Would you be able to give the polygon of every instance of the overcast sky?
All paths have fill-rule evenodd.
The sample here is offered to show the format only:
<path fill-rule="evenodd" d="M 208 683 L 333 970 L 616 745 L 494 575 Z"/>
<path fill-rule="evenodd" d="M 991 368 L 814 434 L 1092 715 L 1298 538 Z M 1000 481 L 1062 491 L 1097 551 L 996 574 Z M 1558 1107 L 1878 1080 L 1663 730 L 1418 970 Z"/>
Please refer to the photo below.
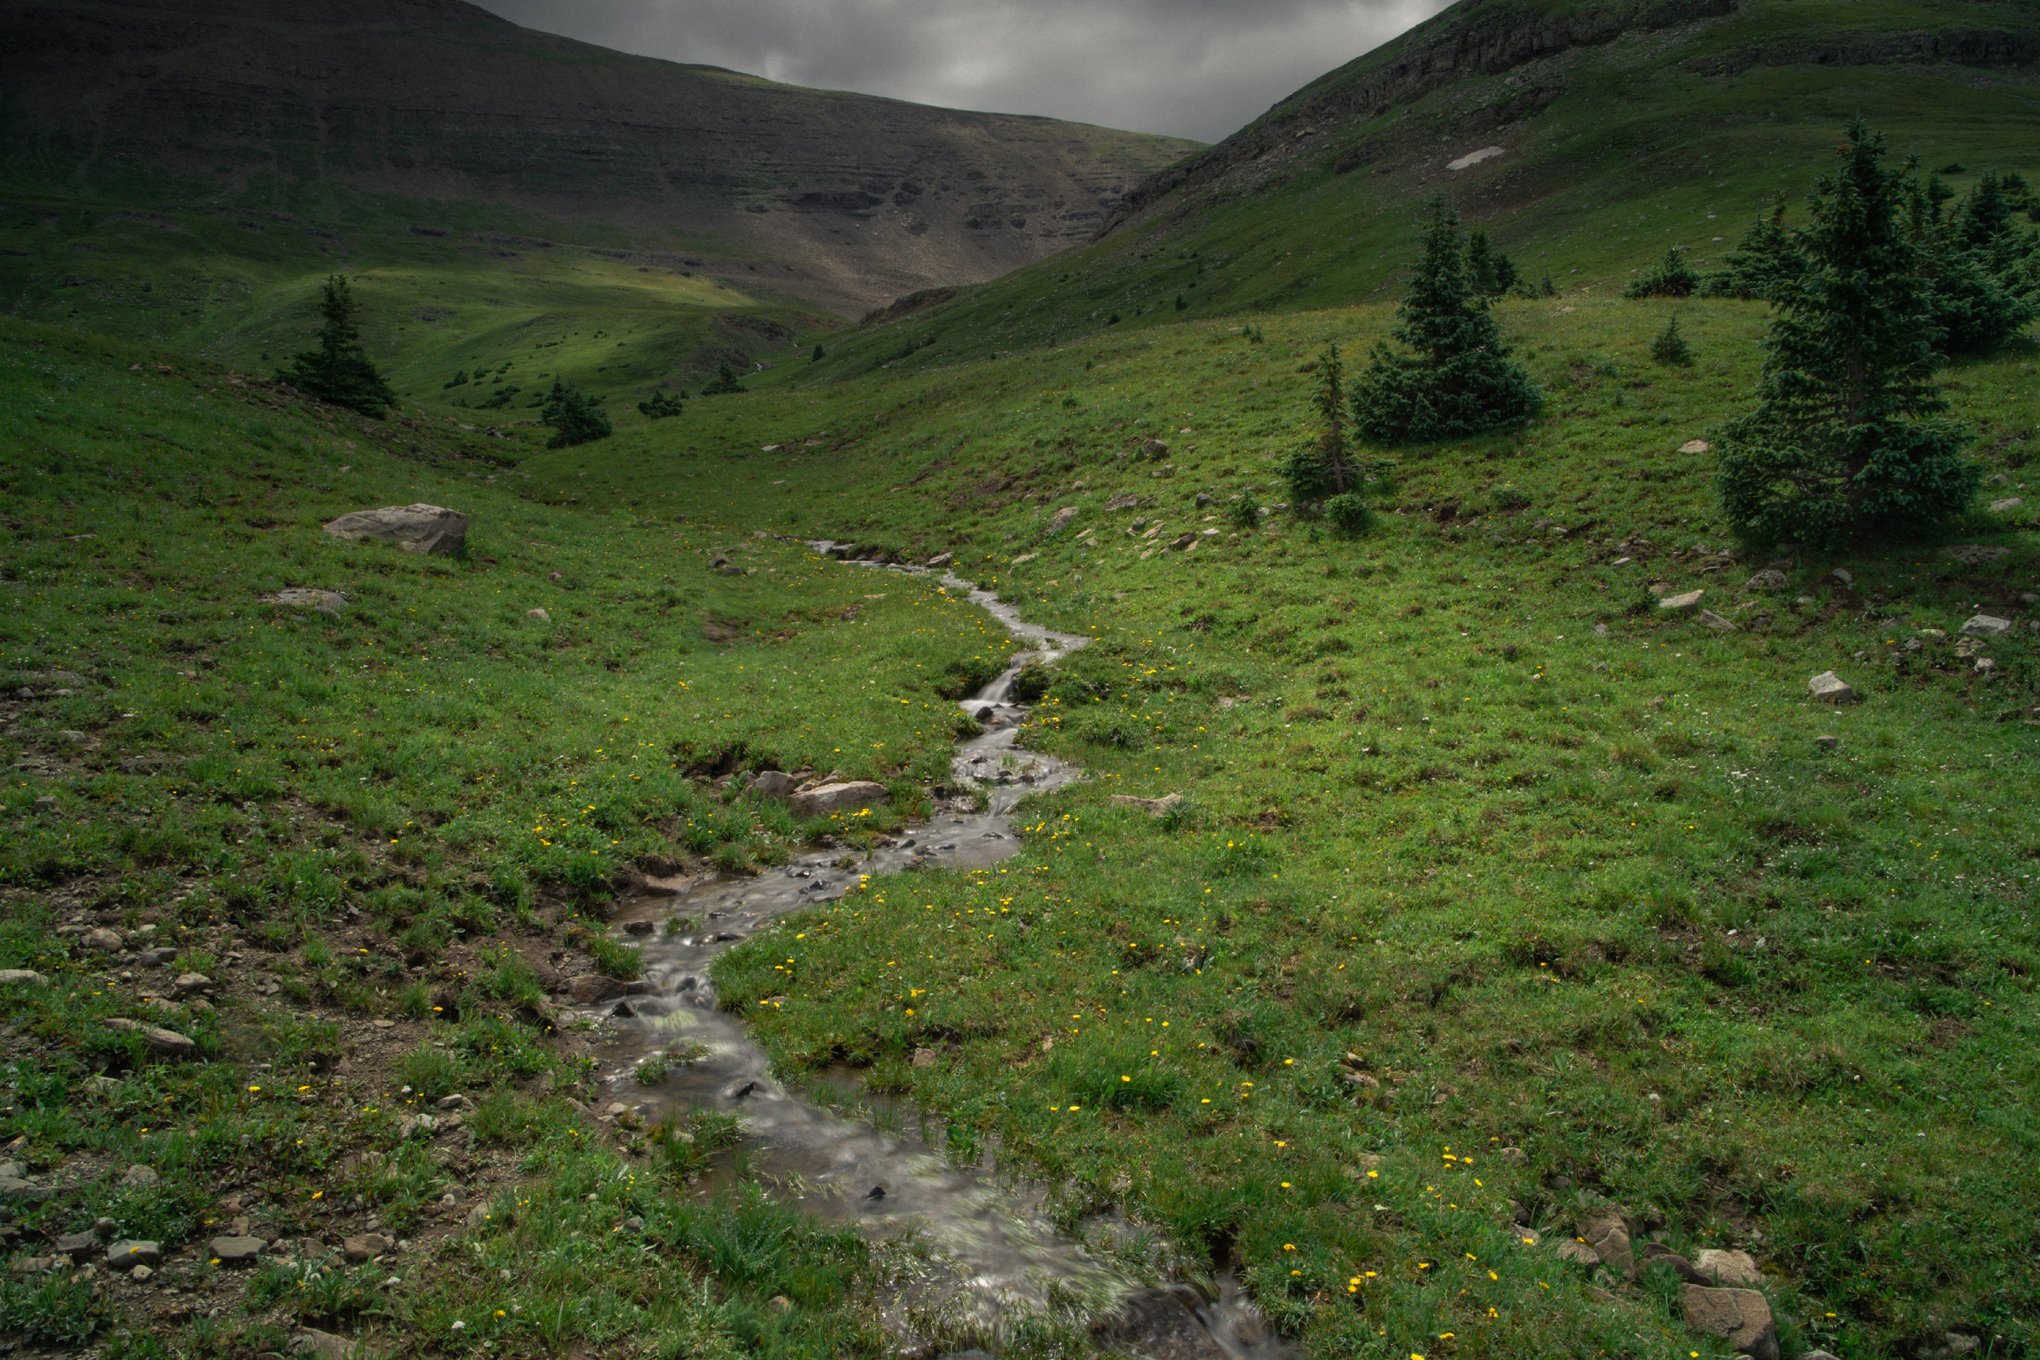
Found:
<path fill-rule="evenodd" d="M 947 107 L 1043 115 L 1216 142 L 1296 89 L 1444 8 L 1448 0 L 477 0 L 483 7 L 525 25 L 638 54 L 721 66 L 799 85 L 865 92 Z"/>

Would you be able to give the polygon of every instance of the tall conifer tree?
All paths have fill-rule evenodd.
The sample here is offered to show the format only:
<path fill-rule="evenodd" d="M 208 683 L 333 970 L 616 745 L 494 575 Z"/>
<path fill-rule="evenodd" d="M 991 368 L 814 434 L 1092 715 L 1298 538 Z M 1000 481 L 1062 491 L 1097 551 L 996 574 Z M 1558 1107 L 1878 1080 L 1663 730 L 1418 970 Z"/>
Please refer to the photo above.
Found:
<path fill-rule="evenodd" d="M 287 368 L 279 372 L 277 378 L 318 399 L 379 419 L 396 400 L 395 394 L 365 353 L 354 318 L 356 305 L 345 275 L 331 275 L 323 287 L 321 309 L 323 320 L 316 349 L 297 354 Z"/>

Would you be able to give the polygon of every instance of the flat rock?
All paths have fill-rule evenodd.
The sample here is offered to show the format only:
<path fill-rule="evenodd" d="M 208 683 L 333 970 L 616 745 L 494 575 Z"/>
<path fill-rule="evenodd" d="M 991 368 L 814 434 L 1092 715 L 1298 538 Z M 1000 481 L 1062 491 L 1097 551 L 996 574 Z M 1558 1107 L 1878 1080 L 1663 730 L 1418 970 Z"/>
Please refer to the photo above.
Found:
<path fill-rule="evenodd" d="M 2005 513 L 2022 507 L 2024 503 L 2021 497 L 2006 497 L 1991 502 L 1989 508 L 1992 513 Z"/>
<path fill-rule="evenodd" d="M 1682 1306 L 1687 1326 L 1694 1331 L 1724 1339 L 1737 1350 L 1759 1360 L 1779 1360 L 1779 1350 L 1773 1316 L 1766 1297 L 1755 1290 L 1736 1288 L 1718 1288 L 1687 1283 L 1682 1290 Z"/>
<path fill-rule="evenodd" d="M 317 1329 L 304 1328 L 295 1337 L 298 1353 L 311 1357 L 315 1360 L 348 1360 L 356 1353 L 354 1343 L 347 1338 Z"/>
<path fill-rule="evenodd" d="M 1708 440 L 1696 438 L 1688 441 L 1680 447 L 1679 452 L 1687 455 L 1705 454 L 1711 452 L 1712 446 Z"/>
<path fill-rule="evenodd" d="M 1045 532 L 1048 537 L 1062 533 L 1077 516 L 1080 510 L 1074 506 L 1066 506 L 1059 509 L 1051 519 Z"/>
<path fill-rule="evenodd" d="M 261 1255 L 266 1245 L 262 1239 L 250 1236 L 223 1236 L 212 1239 L 209 1245 L 211 1257 L 224 1265 L 241 1265 L 253 1262 Z"/>
<path fill-rule="evenodd" d="M 349 1236 L 343 1239 L 342 1251 L 345 1258 L 350 1264 L 362 1264 L 389 1251 L 394 1244 L 388 1237 L 378 1234 L 363 1234 Z"/>
<path fill-rule="evenodd" d="M 0 1175 L 0 1204 L 28 1204 L 45 1202 L 55 1198 L 58 1193 L 57 1188 L 32 1182 L 18 1175 Z"/>
<path fill-rule="evenodd" d="M 268 598 L 271 602 L 291 608 L 312 609 L 327 613 L 336 613 L 345 608 L 349 602 L 343 594 L 326 589 L 293 587 L 280 590 Z"/>
<path fill-rule="evenodd" d="M 2010 555 L 2011 549 L 1995 545 L 1967 544 L 1951 546 L 1943 550 L 1943 557 L 1963 565 L 1974 566 L 1985 565 Z"/>
<path fill-rule="evenodd" d="M 1984 614 L 1977 614 L 1966 621 L 1960 630 L 1962 634 L 1970 636 L 1987 637 L 1999 636 L 2009 631 L 2012 625 L 2010 620 L 2001 617 Z"/>
<path fill-rule="evenodd" d="M 1789 582 L 1785 573 L 1777 569 L 1766 569 L 1753 575 L 1746 584 L 1746 588 L 1754 590 L 1771 591 L 1781 591 L 1787 588 Z"/>
<path fill-rule="evenodd" d="M 945 568 L 953 564 L 955 555 L 951 552 L 945 551 L 928 558 L 925 564 L 928 568 L 935 569 Z"/>
<path fill-rule="evenodd" d="M 162 1027 L 149 1025 L 127 1018 L 113 1018 L 102 1022 L 106 1028 L 118 1032 L 139 1034 L 151 1052 L 163 1057 L 178 1058 L 196 1058 L 200 1052 L 198 1044 L 186 1036 Z"/>
<path fill-rule="evenodd" d="M 1710 610 L 1701 609 L 1696 616 L 1698 622 L 1714 631 L 1729 632 L 1741 631 L 1738 624 Z"/>
<path fill-rule="evenodd" d="M 102 1240 L 93 1232 L 84 1232 L 64 1235 L 58 1238 L 54 1246 L 55 1252 L 77 1263 L 99 1254 L 102 1248 Z"/>
<path fill-rule="evenodd" d="M 1113 805 L 1140 809 L 1155 817 L 1161 817 L 1183 803 L 1185 797 L 1180 793 L 1172 793 L 1159 798 L 1147 798 L 1129 795 L 1113 795 L 1110 800 Z"/>
<path fill-rule="evenodd" d="M 1815 700 L 1836 704 L 1848 704 L 1856 701 L 1857 696 L 1853 688 L 1839 678 L 1835 672 L 1829 671 L 1813 677 L 1809 682 L 1809 692 Z"/>
<path fill-rule="evenodd" d="M 31 986 L 39 986 L 46 985 L 48 979 L 38 971 L 27 969 L 0 969 L 0 986 L 12 985 Z"/>
<path fill-rule="evenodd" d="M 181 995 L 204 993 L 212 989 L 213 985 L 212 979 L 206 975 L 194 971 L 181 974 L 174 979 L 173 988 Z"/>
<path fill-rule="evenodd" d="M 86 948 L 106 952 L 118 951 L 124 944 L 123 937 L 117 932 L 109 928 L 99 927 L 86 932 L 81 941 Z"/>
<path fill-rule="evenodd" d="M 1716 1285 L 1740 1288 L 1756 1288 L 1762 1284 L 1763 1278 L 1755 1260 L 1747 1253 L 1739 1250 L 1703 1249 L 1694 1256 L 1694 1266 L 1708 1282 Z"/>
<path fill-rule="evenodd" d="M 469 519 L 464 513 L 423 503 L 350 512 L 323 525 L 325 534 L 346 541 L 372 540 L 391 543 L 406 551 L 437 555 L 456 554 L 462 550 Z"/>
<path fill-rule="evenodd" d="M 548 611 L 542 607 L 535 607 L 526 611 L 527 617 L 539 622 L 550 622 L 550 616 Z"/>
<path fill-rule="evenodd" d="M 1600 1259 L 1594 1248 L 1581 1241 L 1568 1239 L 1558 1245 L 1557 1254 L 1561 1260 L 1590 1267 L 1600 1265 Z"/>
<path fill-rule="evenodd" d="M 160 1243 L 151 1240 L 123 1239 L 107 1246 L 105 1254 L 106 1263 L 114 1269 L 123 1270 L 138 1266 L 154 1267 L 161 1264 L 162 1254 Z"/>
<path fill-rule="evenodd" d="M 151 1188 L 161 1183 L 161 1177 L 155 1170 L 145 1165 L 136 1164 L 128 1167 L 123 1174 L 120 1183 L 123 1188 Z"/>
<path fill-rule="evenodd" d="M 1658 600 L 1658 608 L 1662 611 L 1672 613 L 1691 613 L 1698 609 L 1705 593 L 1702 589 L 1667 596 Z"/>
<path fill-rule="evenodd" d="M 795 792 L 789 799 L 791 811 L 799 818 L 813 818 L 857 811 L 890 802 L 890 792 L 885 786 L 871 781 L 852 781 L 822 785 Z"/>

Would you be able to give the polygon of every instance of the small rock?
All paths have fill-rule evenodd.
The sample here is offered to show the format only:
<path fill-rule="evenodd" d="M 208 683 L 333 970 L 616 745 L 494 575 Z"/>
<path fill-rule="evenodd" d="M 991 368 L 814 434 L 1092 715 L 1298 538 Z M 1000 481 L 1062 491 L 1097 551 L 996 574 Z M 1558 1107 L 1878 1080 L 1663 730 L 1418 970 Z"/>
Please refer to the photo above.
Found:
<path fill-rule="evenodd" d="M 754 1079 L 740 1079 L 723 1090 L 722 1095 L 723 1100 L 734 1102 L 746 1099 L 761 1090 L 760 1083 Z"/>
<path fill-rule="evenodd" d="M 1153 460 L 1167 459 L 1171 450 L 1165 442 L 1157 438 L 1150 437 L 1143 440 L 1140 446 L 1140 453 L 1145 458 Z"/>
<path fill-rule="evenodd" d="M 155 1270 L 147 1265 L 135 1265 L 129 1273 L 129 1278 L 138 1283 L 145 1283 L 154 1276 Z"/>
<path fill-rule="evenodd" d="M 194 971 L 181 974 L 174 980 L 173 987 L 179 995 L 199 994 L 209 991 L 213 985 L 212 979 L 205 975 Z"/>
<path fill-rule="evenodd" d="M 296 1335 L 296 1344 L 299 1352 L 316 1360 L 348 1360 L 354 1352 L 354 1346 L 347 1338 L 317 1329 L 305 1328 Z"/>
<path fill-rule="evenodd" d="M 14 985 L 29 986 L 45 986 L 48 978 L 34 969 L 0 969 L 0 986 Z"/>
<path fill-rule="evenodd" d="M 567 979 L 565 989 L 573 999 L 584 1004 L 595 1004 L 616 999 L 626 994 L 626 985 L 618 979 L 602 974 L 584 974 Z"/>
<path fill-rule="evenodd" d="M 932 1069 L 938 1065 L 939 1058 L 935 1050 L 923 1047 L 915 1050 L 910 1060 L 910 1064 L 913 1068 L 923 1070 Z"/>
<path fill-rule="evenodd" d="M 1746 582 L 1746 588 L 1770 592 L 1781 591 L 1787 588 L 1789 583 L 1787 576 L 1783 571 L 1772 568 L 1758 572 Z"/>
<path fill-rule="evenodd" d="M 120 950 L 124 944 L 123 937 L 117 932 L 109 928 L 99 927 L 86 932 L 81 942 L 86 948 L 104 952 L 114 952 Z"/>
<path fill-rule="evenodd" d="M 59 809 L 59 801 L 54 795 L 42 795 L 35 798 L 32 805 L 34 812 L 53 812 Z"/>
<path fill-rule="evenodd" d="M 1960 631 L 1965 635 L 1983 637 L 2001 636 L 2011 628 L 2011 621 L 2000 617 L 1984 614 L 1979 614 L 1972 617 L 1964 623 Z"/>
<path fill-rule="evenodd" d="M 159 1266 L 163 1257 L 159 1242 L 145 1240 L 125 1239 L 111 1244 L 106 1248 L 105 1259 L 108 1265 L 116 1269 L 127 1269 L 133 1266 Z"/>
<path fill-rule="evenodd" d="M 1809 691 L 1815 700 L 1841 705 L 1855 702 L 1857 698 L 1855 691 L 1834 672 L 1829 670 L 1809 680 Z"/>
<path fill-rule="evenodd" d="M 1113 795 L 1110 800 L 1113 805 L 1140 809 L 1157 818 L 1162 817 L 1184 802 L 1184 794 L 1172 793 L 1159 798 L 1146 798 L 1128 795 Z"/>
<path fill-rule="evenodd" d="M 131 1165 L 126 1170 L 121 1179 L 120 1185 L 125 1188 L 151 1188 L 159 1184 L 161 1179 L 156 1171 L 146 1165 Z"/>
<path fill-rule="evenodd" d="M 1855 582 L 1852 572 L 1845 568 L 1836 568 L 1830 574 L 1830 579 L 1844 588 L 1853 589 Z"/>
<path fill-rule="evenodd" d="M 1052 537 L 1058 535 L 1076 518 L 1079 512 L 1077 507 L 1067 506 L 1059 509 L 1052 518 L 1045 532 L 1045 536 Z"/>
<path fill-rule="evenodd" d="M 1662 611 L 1672 613 L 1689 613 L 1698 609 L 1705 592 L 1701 589 L 1667 596 L 1658 600 L 1658 608 Z"/>
<path fill-rule="evenodd" d="M 1687 1283 L 1682 1290 L 1682 1305 L 1687 1326 L 1697 1332 L 1722 1338 L 1738 1350 L 1758 1360 L 1779 1360 L 1779 1351 L 1772 1311 L 1763 1294 L 1749 1289 L 1717 1288 Z"/>
<path fill-rule="evenodd" d="M 1557 1252 L 1560 1259 L 1572 1263 L 1590 1267 L 1600 1264 L 1600 1258 L 1593 1248 L 1577 1240 L 1569 1239 L 1559 1244 Z"/>
<path fill-rule="evenodd" d="M 1992 513 L 2005 513 L 2020 508 L 2023 504 L 2023 500 L 2018 497 L 2006 497 L 1991 502 L 1989 508 Z"/>
<path fill-rule="evenodd" d="M 325 613 L 336 614 L 350 603 L 343 594 L 334 591 L 314 588 L 285 588 L 268 598 L 271 602 L 291 608 L 312 609 Z"/>
<path fill-rule="evenodd" d="M 139 1034 L 152 1052 L 160 1056 L 172 1058 L 190 1058 L 199 1056 L 199 1047 L 195 1041 L 177 1032 L 160 1027 L 146 1025 L 132 1019 L 112 1018 L 103 1022 L 105 1028 L 119 1032 Z"/>
<path fill-rule="evenodd" d="M 1840 747 L 1840 738 L 1832 735 L 1824 735 L 1815 738 L 1816 747 L 1824 751 L 1834 751 Z"/>
<path fill-rule="evenodd" d="M 1688 441 L 1680 447 L 1679 452 L 1687 455 L 1705 454 L 1711 452 L 1712 447 L 1709 441 L 1697 438 Z"/>
<path fill-rule="evenodd" d="M 250 1236 L 223 1236 L 212 1239 L 209 1245 L 211 1257 L 223 1265 L 233 1266 L 252 1263 L 260 1256 L 266 1246 L 262 1239 Z"/>
<path fill-rule="evenodd" d="M 757 796 L 776 800 L 786 800 L 798 789 L 800 781 L 793 775 L 777 770 L 767 770 L 759 773 L 749 786 L 749 792 Z"/>
<path fill-rule="evenodd" d="M 371 1233 L 349 1236 L 343 1240 L 342 1250 L 345 1258 L 350 1264 L 363 1264 L 389 1251 L 393 1244 L 386 1236 Z"/>
<path fill-rule="evenodd" d="M 868 780 L 823 785 L 797 792 L 789 799 L 790 809 L 796 817 L 807 819 L 842 813 L 853 813 L 868 807 L 889 804 L 891 796 L 889 790 L 883 785 Z"/>
<path fill-rule="evenodd" d="M 1740 631 L 1739 626 L 1730 620 L 1711 611 L 1702 609 L 1697 613 L 1697 621 L 1714 631 L 1729 632 Z"/>
<path fill-rule="evenodd" d="M 55 1252 L 77 1263 L 99 1254 L 103 1244 L 96 1234 L 88 1232 L 63 1235 L 55 1242 Z"/>
<path fill-rule="evenodd" d="M 1600 1263 L 1608 1266 L 1625 1278 L 1634 1278 L 1636 1267 L 1630 1231 L 1625 1216 L 1615 1208 L 1602 1208 L 1590 1212 L 1582 1219 L 1578 1235 L 1595 1253 Z"/>
<path fill-rule="evenodd" d="M 1695 1268 L 1710 1282 L 1717 1285 L 1744 1288 L 1754 1288 L 1763 1284 L 1763 1278 L 1753 1258 L 1747 1253 L 1737 1250 L 1703 1249 L 1694 1258 Z"/>
<path fill-rule="evenodd" d="M 548 611 L 542 607 L 535 607 L 526 611 L 527 617 L 540 622 L 550 622 L 550 616 Z"/>
<path fill-rule="evenodd" d="M 928 559 L 925 565 L 931 569 L 937 569 L 946 568 L 954 563 L 954 553 L 945 551 Z"/>
<path fill-rule="evenodd" d="M 789 1313 L 793 1310 L 794 1305 L 791 1299 L 783 1295 L 775 1295 L 768 1302 L 768 1308 L 775 1313 L 783 1315 Z"/>

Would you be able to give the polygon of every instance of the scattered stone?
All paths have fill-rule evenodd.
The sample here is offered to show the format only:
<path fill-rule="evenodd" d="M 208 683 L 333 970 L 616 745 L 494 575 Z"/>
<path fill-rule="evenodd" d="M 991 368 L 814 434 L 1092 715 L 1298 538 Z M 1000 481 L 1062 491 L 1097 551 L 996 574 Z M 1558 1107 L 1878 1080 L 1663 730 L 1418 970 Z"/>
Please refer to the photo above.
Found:
<path fill-rule="evenodd" d="M 211 990 L 213 983 L 212 979 L 201 973 L 193 971 L 181 974 L 174 979 L 173 988 L 180 995 L 202 994 Z"/>
<path fill-rule="evenodd" d="M 1971 566 L 1982 566 L 2010 555 L 2011 550 L 2002 546 L 1970 544 L 1952 546 L 1943 550 L 1943 556 L 1962 565 Z"/>
<path fill-rule="evenodd" d="M 954 553 L 946 551 L 937 554 L 927 560 L 925 565 L 932 569 L 940 569 L 953 565 Z"/>
<path fill-rule="evenodd" d="M 405 551 L 436 555 L 455 555 L 463 549 L 468 517 L 459 512 L 425 503 L 352 512 L 323 525 L 325 534 L 346 541 L 372 540 L 392 543 Z"/>
<path fill-rule="evenodd" d="M 1079 515 L 1078 507 L 1067 506 L 1059 509 L 1051 519 L 1044 536 L 1052 537 L 1061 533 Z"/>
<path fill-rule="evenodd" d="M 1718 1288 L 1689 1284 L 1682 1291 L 1683 1312 L 1688 1327 L 1697 1332 L 1722 1338 L 1739 1351 L 1759 1360 L 1779 1360 L 1779 1351 L 1772 1311 L 1763 1294 L 1750 1289 Z"/>
<path fill-rule="evenodd" d="M 1157 818 L 1164 816 L 1184 802 L 1184 794 L 1172 793 L 1160 798 L 1145 798 L 1128 795 L 1113 795 L 1110 800 L 1113 805 L 1140 809 Z"/>
<path fill-rule="evenodd" d="M 1832 670 L 1813 677 L 1809 682 L 1809 690 L 1814 700 L 1841 705 L 1855 702 L 1857 698 L 1855 691 Z"/>
<path fill-rule="evenodd" d="M 1168 458 L 1170 454 L 1170 448 L 1166 443 L 1158 438 L 1150 437 L 1143 440 L 1140 446 L 1140 453 L 1142 457 L 1153 460 L 1160 460 Z"/>
<path fill-rule="evenodd" d="M 787 800 L 799 787 L 800 781 L 793 775 L 778 770 L 766 770 L 758 774 L 749 787 L 751 793 L 761 797 L 778 800 Z"/>
<path fill-rule="evenodd" d="M 42 795 L 35 798 L 32 805 L 34 812 L 56 812 L 60 806 L 59 800 L 54 795 Z"/>
<path fill-rule="evenodd" d="M 198 1044 L 193 1040 L 174 1031 L 157 1026 L 146 1025 L 132 1019 L 112 1018 L 102 1022 L 106 1028 L 120 1033 L 138 1033 L 152 1052 L 160 1056 L 172 1058 L 196 1058 L 200 1052 Z"/>
<path fill-rule="evenodd" d="M 112 929 L 101 927 L 87 931 L 80 942 L 88 949 L 105 952 L 116 952 L 125 945 L 122 936 Z"/>
<path fill-rule="evenodd" d="M 58 1238 L 54 1248 L 57 1253 L 70 1259 L 74 1264 L 99 1254 L 102 1249 L 102 1241 L 95 1233 L 86 1232 L 63 1235 Z"/>
<path fill-rule="evenodd" d="M 1781 591 L 1787 588 L 1789 582 L 1785 573 L 1777 569 L 1765 569 L 1752 576 L 1746 584 L 1746 588 L 1754 590 L 1771 591 Z"/>
<path fill-rule="evenodd" d="M 154 1269 L 147 1265 L 135 1265 L 129 1273 L 129 1277 L 137 1283 L 143 1283 L 152 1278 L 155 1273 Z"/>
<path fill-rule="evenodd" d="M 1106 504 L 1105 509 L 1109 512 L 1113 512 L 1141 508 L 1144 503 L 1144 498 L 1134 493 L 1124 493 L 1114 497 Z"/>
<path fill-rule="evenodd" d="M 317 1329 L 305 1328 L 298 1333 L 295 1339 L 299 1353 L 317 1360 L 348 1360 L 354 1353 L 353 1343 L 344 1337 Z"/>
<path fill-rule="evenodd" d="M 1646 1245 L 1643 1252 L 1645 1265 L 1663 1264 L 1671 1268 L 1685 1283 L 1706 1284 L 1712 1283 L 1689 1259 L 1654 1241 Z"/>
<path fill-rule="evenodd" d="M 1755 1288 L 1763 1284 L 1763 1277 L 1753 1257 L 1739 1250 L 1703 1249 L 1694 1257 L 1694 1265 L 1708 1282 L 1716 1285 L 1743 1288 Z"/>
<path fill-rule="evenodd" d="M 46 985 L 47 979 L 44 975 L 34 969 L 0 969 L 0 986 L 14 985 L 31 986 L 39 986 Z"/>
<path fill-rule="evenodd" d="M 388 1252 L 393 1246 L 391 1239 L 380 1234 L 370 1234 L 352 1235 L 344 1238 L 342 1246 L 343 1255 L 350 1264 L 362 1264 Z"/>
<path fill-rule="evenodd" d="M 145 1240 L 125 1239 L 111 1244 L 106 1249 L 105 1258 L 108 1265 L 117 1269 L 125 1269 L 135 1266 L 159 1266 L 163 1257 L 159 1242 Z"/>
<path fill-rule="evenodd" d="M 1815 738 L 1816 747 L 1824 751 L 1834 751 L 1840 747 L 1840 738 L 1832 735 L 1824 735 Z"/>
<path fill-rule="evenodd" d="M 1198 534 L 1194 533 L 1185 533 L 1169 545 L 1172 550 L 1179 551 L 1187 550 L 1197 542 Z"/>
<path fill-rule="evenodd" d="M 1560 1259 L 1572 1263 L 1590 1267 L 1600 1264 L 1599 1257 L 1592 1247 L 1578 1240 L 1568 1239 L 1558 1245 L 1557 1252 Z"/>
<path fill-rule="evenodd" d="M 1617 1209 L 1606 1207 L 1590 1211 L 1582 1220 L 1578 1235 L 1595 1253 L 1600 1263 L 1608 1266 L 1625 1278 L 1633 1278 L 1636 1272 L 1636 1263 L 1632 1246 L 1631 1232 L 1625 1216 Z"/>
<path fill-rule="evenodd" d="M 31 1276 L 62 1269 L 71 1263 L 59 1256 L 44 1257 L 38 1256 L 16 1257 L 10 1264 L 9 1268 L 11 1273 L 18 1276 Z"/>
<path fill-rule="evenodd" d="M 79 746 L 88 744 L 90 739 L 85 732 L 74 730 L 61 730 L 54 734 L 57 740 L 68 745 Z"/>
<path fill-rule="evenodd" d="M 2024 503 L 2021 497 L 2008 497 L 1992 501 L 1988 509 L 1993 513 L 2005 513 L 2020 508 Z"/>
<path fill-rule="evenodd" d="M 1702 609 L 1697 615 L 1697 621 L 1714 631 L 1729 632 L 1740 631 L 1739 625 L 1730 620 L 1711 611 Z"/>
<path fill-rule="evenodd" d="M 938 1065 L 939 1057 L 935 1050 L 923 1047 L 915 1050 L 910 1060 L 910 1064 L 913 1068 L 923 1070 L 932 1069 Z"/>
<path fill-rule="evenodd" d="M 1712 447 L 1709 441 L 1697 438 L 1688 441 L 1680 447 L 1679 452 L 1687 455 L 1705 454 L 1711 452 Z"/>
<path fill-rule="evenodd" d="M 1978 614 L 1966 621 L 1960 630 L 1962 634 L 1970 636 L 1987 637 L 1999 636 L 2009 631 L 2012 625 L 2010 620 L 1986 614 Z"/>
<path fill-rule="evenodd" d="M 123 1188 L 152 1188 L 160 1183 L 161 1177 L 156 1171 L 145 1165 L 136 1164 L 128 1167 L 122 1177 L 120 1183 Z"/>
<path fill-rule="evenodd" d="M 350 603 L 342 593 L 314 588 L 284 588 L 268 599 L 272 602 L 287 607 L 303 609 L 313 609 L 325 614 L 336 614 Z"/>
<path fill-rule="evenodd" d="M 1830 579 L 1845 588 L 1853 589 L 1855 583 L 1853 575 L 1847 568 L 1836 568 L 1830 574 Z"/>
<path fill-rule="evenodd" d="M 852 781 L 841 783 L 826 784 L 794 793 L 789 800 L 791 810 L 797 818 L 814 818 L 861 810 L 867 807 L 889 803 L 891 795 L 886 786 L 870 781 Z"/>
<path fill-rule="evenodd" d="M 573 999 L 584 1004 L 596 1004 L 616 999 L 624 995 L 627 989 L 621 980 L 602 974 L 584 974 L 567 979 L 565 989 Z"/>
<path fill-rule="evenodd" d="M 774 1313 L 783 1315 L 791 1312 L 794 1307 L 793 1301 L 785 1295 L 775 1295 L 768 1302 L 768 1308 Z"/>
<path fill-rule="evenodd" d="M 1658 601 L 1658 608 L 1662 611 L 1672 613 L 1689 613 L 1698 609 L 1705 592 L 1700 589 L 1679 594 L 1666 596 Z"/>
<path fill-rule="evenodd" d="M 527 617 L 539 622 L 550 623 L 550 614 L 544 607 L 536 607 L 526 611 Z"/>
<path fill-rule="evenodd" d="M 233 1266 L 249 1264 L 255 1261 L 266 1248 L 262 1239 L 250 1236 L 223 1236 L 212 1239 L 209 1245 L 211 1257 L 222 1265 Z"/>

